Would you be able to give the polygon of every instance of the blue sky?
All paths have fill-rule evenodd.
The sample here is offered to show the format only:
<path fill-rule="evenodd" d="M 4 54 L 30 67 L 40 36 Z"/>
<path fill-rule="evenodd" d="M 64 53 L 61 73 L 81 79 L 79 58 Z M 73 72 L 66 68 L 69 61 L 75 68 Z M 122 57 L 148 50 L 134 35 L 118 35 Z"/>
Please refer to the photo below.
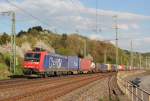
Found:
<path fill-rule="evenodd" d="M 150 15 L 150 5 L 149 7 L 150 1 L 148 0 L 97 0 L 98 2 L 98 7 L 99 9 L 110 10 L 119 11 L 128 12 L 142 14 L 146 15 Z M 96 0 L 81 0 L 85 5 L 89 7 L 93 7 L 94 8 L 96 4 Z"/>
<path fill-rule="evenodd" d="M 98 2 L 98 12 L 97 23 L 96 20 L 96 0 L 71 0 L 57 0 L 9 0 L 10 1 L 14 4 L 24 9 L 31 14 L 41 20 L 39 21 L 35 20 L 35 18 L 34 18 L 15 7 L 11 5 L 6 2 L 7 0 L 0 0 L 0 11 L 4 11 L 13 10 L 16 12 L 16 20 L 17 18 L 16 29 L 18 33 L 21 30 L 26 30 L 30 27 L 34 26 L 39 25 L 50 30 L 55 31 L 55 30 L 60 33 L 68 33 L 68 34 L 78 31 L 82 35 L 86 36 L 92 39 L 103 40 L 108 40 L 115 39 L 115 30 L 113 29 L 114 25 L 114 20 L 112 16 L 117 15 L 118 17 L 118 21 L 117 19 L 119 30 L 119 47 L 123 48 L 124 49 L 130 49 L 130 42 L 132 38 L 134 45 L 134 50 L 136 51 L 145 52 L 149 52 L 150 50 L 149 44 L 150 42 L 150 5 L 149 7 L 150 1 L 148 0 L 97 0 Z M 0 33 L 5 32 L 10 33 L 11 29 L 11 18 L 7 16 L 0 16 Z M 98 26 L 98 33 L 96 33 L 96 26 Z M 114 41 L 111 42 L 114 43 Z"/>

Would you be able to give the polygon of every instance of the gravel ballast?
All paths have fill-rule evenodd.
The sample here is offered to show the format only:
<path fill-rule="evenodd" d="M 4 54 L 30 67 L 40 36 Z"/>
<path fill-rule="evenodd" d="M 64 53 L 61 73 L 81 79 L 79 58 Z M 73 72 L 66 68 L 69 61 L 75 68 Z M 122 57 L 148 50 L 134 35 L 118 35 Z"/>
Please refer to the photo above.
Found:
<path fill-rule="evenodd" d="M 55 101 L 109 101 L 109 95 L 108 82 L 109 78 L 103 78 L 103 79 L 96 81 L 76 90 L 69 93 L 61 97 L 56 99 Z M 128 100 L 127 100 L 126 96 L 122 95 L 119 95 L 119 99 L 121 99 L 118 101 L 130 101 Z"/>

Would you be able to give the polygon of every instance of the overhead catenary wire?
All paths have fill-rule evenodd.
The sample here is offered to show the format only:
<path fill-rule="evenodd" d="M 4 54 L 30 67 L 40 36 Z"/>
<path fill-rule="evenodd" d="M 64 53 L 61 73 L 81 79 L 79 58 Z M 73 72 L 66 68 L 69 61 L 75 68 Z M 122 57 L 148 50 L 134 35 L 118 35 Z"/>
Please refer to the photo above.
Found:
<path fill-rule="evenodd" d="M 96 4 L 95 5 L 96 6 L 96 34 L 98 34 L 98 32 L 101 32 L 102 31 L 102 28 L 101 27 L 102 27 L 102 21 L 103 20 L 102 17 L 103 15 L 99 13 L 103 13 L 99 11 L 99 8 L 98 7 L 99 7 L 99 3 L 98 0 L 95 1 Z M 101 18 L 99 19 L 99 18 Z M 100 15 L 100 16 L 99 16 Z M 101 21 L 100 20 L 101 20 Z M 100 21 L 100 22 L 99 21 Z"/>
<path fill-rule="evenodd" d="M 96 0 L 96 34 L 98 34 L 98 0 Z"/>
<path fill-rule="evenodd" d="M 82 13 L 80 9 L 82 8 L 78 4 L 75 4 L 75 2 L 74 2 L 75 0 L 70 0 L 75 7 L 75 8 L 78 8 L 78 11 L 77 12 L 78 14 L 82 16 Z M 90 26 L 90 23 L 87 22 L 87 20 L 84 21 L 85 25 L 87 25 L 88 29 L 91 28 L 91 27 L 88 27 L 88 26 Z M 94 32 L 96 31 L 95 26 L 94 26 L 94 30 L 92 29 L 92 31 L 94 31 Z M 86 12 L 88 12 L 88 9 L 84 9 L 84 10 L 87 10 Z M 95 23 L 97 22 L 94 20 Z M 93 26 L 92 27 L 93 27 Z M 77 30 L 78 30 L 78 29 Z"/>
<path fill-rule="evenodd" d="M 71 2 L 75 7 L 76 8 L 78 8 L 74 1 L 72 0 L 70 0 Z M 76 11 L 76 14 L 77 12 L 80 16 L 81 14 L 80 10 Z M 79 30 L 80 29 L 75 29 L 78 34 Z M 78 13 L 78 11 L 79 11 L 79 12 Z"/>
<path fill-rule="evenodd" d="M 3 16 L 8 15 L 10 14 L 6 14 L 6 12 L 0 11 L 0 16 Z M 5 22 L 3 21 L 5 20 L 1 21 L 0 19 L 0 24 L 5 24 L 5 25 L 9 26 L 11 25 Z M 0 8 L 1 10 L 1 6 Z"/>
<path fill-rule="evenodd" d="M 87 41 L 88 40 L 84 39 L 84 57 L 86 57 L 87 53 L 87 49 L 88 51 L 87 46 Z M 70 0 L 75 7 L 78 8 L 76 4 L 75 4 L 73 0 Z M 82 15 L 82 14 L 79 8 L 79 12 L 76 12 L 80 15 Z M 85 21 L 87 24 L 88 26 L 88 23 L 86 19 Z M 75 29 L 77 30 L 78 33 L 79 31 L 79 29 Z"/>
<path fill-rule="evenodd" d="M 50 28 L 52 28 L 52 26 L 46 22 L 42 20 L 36 16 L 27 11 L 19 6 L 15 4 L 8 0 L 6 0 L 9 4 L 20 10 L 26 14 L 27 14 L 42 24 L 43 24 L 49 27 Z"/>

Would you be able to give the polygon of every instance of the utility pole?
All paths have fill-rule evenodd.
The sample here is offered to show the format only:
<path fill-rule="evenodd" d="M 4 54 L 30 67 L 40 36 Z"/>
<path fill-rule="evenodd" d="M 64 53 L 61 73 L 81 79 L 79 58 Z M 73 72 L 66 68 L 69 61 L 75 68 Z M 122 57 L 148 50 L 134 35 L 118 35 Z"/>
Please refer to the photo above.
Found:
<path fill-rule="evenodd" d="M 139 52 L 139 60 L 140 62 L 139 69 L 141 69 L 141 62 L 142 64 L 141 58 L 141 54 Z"/>
<path fill-rule="evenodd" d="M 13 49 L 13 71 L 15 75 L 16 69 L 16 29 L 15 31 L 16 27 L 16 17 L 15 12 L 11 12 L 12 16 L 12 37 L 13 47 L 12 45 Z"/>
<path fill-rule="evenodd" d="M 96 0 L 96 34 L 98 34 L 98 0 Z"/>
<path fill-rule="evenodd" d="M 107 62 L 107 49 L 105 49 L 104 52 L 104 64 L 108 63 Z"/>
<path fill-rule="evenodd" d="M 87 54 L 87 40 L 85 39 L 81 40 L 83 39 L 80 40 L 83 41 L 84 46 L 83 47 L 83 54 L 85 58 Z M 79 30 L 78 29 L 74 32 L 79 33 Z"/>
<path fill-rule="evenodd" d="M 87 44 L 86 46 L 87 43 L 85 38 L 84 40 L 84 56 L 85 58 L 87 54 L 86 49 L 87 51 Z"/>
<path fill-rule="evenodd" d="M 116 65 L 118 69 L 118 31 L 119 27 L 118 29 L 117 19 L 117 15 L 116 15 L 114 16 L 113 16 L 115 20 L 115 25 L 116 37 Z"/>
<path fill-rule="evenodd" d="M 149 69 L 150 65 L 149 61 L 150 59 L 148 55 L 148 68 L 146 69 Z"/>
<path fill-rule="evenodd" d="M 130 64 L 131 68 L 129 69 L 133 69 L 133 46 L 132 39 L 130 44 L 131 46 L 130 58 L 131 56 Z"/>
<path fill-rule="evenodd" d="M 123 57 L 121 55 L 120 64 L 123 64 Z"/>
<path fill-rule="evenodd" d="M 11 29 L 12 27 L 11 32 L 12 30 L 11 35 L 11 51 L 10 64 L 10 69 L 11 71 L 13 67 L 13 73 L 15 73 L 16 61 L 16 29 L 15 31 L 16 27 L 16 19 L 15 12 L 11 11 L 6 11 L 8 12 L 0 12 L 2 15 L 8 14 L 7 15 L 12 17 L 11 22 L 12 20 L 12 24 Z"/>
<path fill-rule="evenodd" d="M 146 62 L 145 60 L 146 64 L 145 70 L 146 68 L 147 70 L 148 64 L 147 58 L 148 59 L 146 55 Z"/>

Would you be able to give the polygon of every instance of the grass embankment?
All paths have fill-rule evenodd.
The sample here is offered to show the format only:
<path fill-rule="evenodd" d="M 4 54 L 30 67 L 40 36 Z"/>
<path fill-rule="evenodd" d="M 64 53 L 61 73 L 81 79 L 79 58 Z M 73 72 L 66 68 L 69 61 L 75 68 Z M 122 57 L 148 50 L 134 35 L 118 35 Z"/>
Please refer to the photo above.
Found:
<path fill-rule="evenodd" d="M 5 79 L 9 79 L 11 75 L 22 75 L 23 74 L 21 66 L 23 65 L 21 65 L 22 63 L 22 59 L 17 56 L 17 60 L 16 58 L 17 64 L 15 69 L 15 73 L 13 73 L 13 68 L 10 68 L 10 54 L 7 53 L 3 54 L 1 52 L 0 57 L 0 80 Z"/>
<path fill-rule="evenodd" d="M 0 63 L 0 80 L 5 79 L 9 79 L 9 77 L 11 74 L 8 70 L 8 69 L 7 65 L 6 65 L 2 63 Z"/>

